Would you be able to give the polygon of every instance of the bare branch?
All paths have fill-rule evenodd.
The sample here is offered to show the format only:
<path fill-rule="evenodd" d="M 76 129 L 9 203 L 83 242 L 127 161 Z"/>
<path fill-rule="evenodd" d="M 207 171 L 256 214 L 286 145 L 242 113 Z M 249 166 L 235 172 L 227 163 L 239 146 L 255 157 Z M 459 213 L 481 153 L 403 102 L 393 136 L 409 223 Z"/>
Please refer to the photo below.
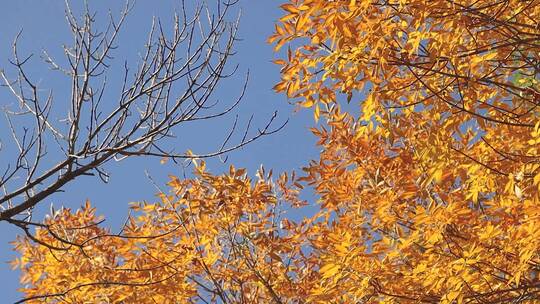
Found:
<path fill-rule="evenodd" d="M 68 102 L 64 103 L 56 99 L 51 91 L 45 95 L 27 72 L 32 55 L 24 57 L 19 54 L 17 42 L 22 34 L 17 35 L 13 43 L 13 66 L 18 76 L 11 78 L 1 69 L 0 77 L 19 105 L 19 109 L 4 108 L 17 154 L 2 172 L 0 184 L 5 193 L 0 198 L 0 221 L 12 221 L 16 215 L 30 216 L 32 208 L 81 176 L 97 176 L 105 183 L 110 177 L 103 166 L 112 160 L 120 160 L 133 156 L 151 156 L 176 160 L 219 156 L 240 148 L 262 137 L 280 130 L 283 126 L 274 127 L 276 112 L 268 123 L 254 134 L 250 134 L 251 118 L 239 142 L 230 144 L 237 127 L 236 119 L 224 142 L 212 152 L 197 154 L 182 153 L 165 148 L 175 136 L 174 131 L 186 121 L 207 121 L 232 113 L 244 97 L 249 77 L 248 73 L 239 97 L 228 105 L 211 101 L 221 82 L 235 74 L 238 67 L 229 69 L 227 63 L 232 55 L 239 24 L 238 18 L 231 22 L 228 17 L 235 2 L 217 2 L 213 10 L 203 2 L 190 14 L 182 1 L 180 13 L 175 14 L 171 34 L 167 34 L 162 22 L 155 17 L 135 71 L 130 70 L 128 63 L 123 61 L 122 86 L 110 89 L 107 76 L 114 63 L 113 52 L 118 46 L 118 36 L 133 6 L 128 0 L 117 18 L 109 14 L 109 21 L 102 31 L 96 22 L 98 16 L 86 6 L 80 18 L 66 0 L 65 17 L 73 39 L 70 45 L 63 46 L 64 60 L 60 61 L 52 57 L 46 50 L 42 50 L 42 59 L 53 70 L 61 72 L 72 87 Z M 111 96 L 111 90 L 119 93 L 116 102 L 103 102 Z M 51 154 L 62 159 L 52 166 L 47 155 Z M 62 115 L 62 119 L 52 119 L 50 114 Z M 33 120 L 33 126 L 26 123 Z"/>

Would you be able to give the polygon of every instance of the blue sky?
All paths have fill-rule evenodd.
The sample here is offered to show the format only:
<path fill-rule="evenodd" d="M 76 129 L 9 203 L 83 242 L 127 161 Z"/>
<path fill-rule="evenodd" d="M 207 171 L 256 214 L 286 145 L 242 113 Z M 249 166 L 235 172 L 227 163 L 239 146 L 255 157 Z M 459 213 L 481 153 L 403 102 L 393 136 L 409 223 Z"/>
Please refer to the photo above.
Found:
<path fill-rule="evenodd" d="M 241 123 L 245 123 L 253 113 L 255 126 L 263 126 L 274 111 L 278 111 L 277 124 L 289 119 L 289 123 L 281 132 L 261 139 L 229 155 L 227 163 L 223 163 L 216 159 L 209 161 L 209 169 L 217 173 L 225 170 L 230 164 L 248 168 L 252 174 L 262 164 L 276 172 L 298 169 L 317 156 L 316 141 L 307 128 L 314 123 L 310 111 L 295 112 L 284 96 L 273 93 L 271 89 L 279 78 L 279 69 L 271 61 L 277 57 L 265 40 L 271 33 L 275 22 L 280 16 L 279 5 L 284 1 L 250 0 L 241 0 L 237 6 L 242 12 L 239 36 L 242 40 L 236 44 L 237 53 L 231 60 L 231 67 L 239 63 L 238 76 L 223 82 L 216 96 L 225 101 L 232 100 L 240 91 L 245 73 L 250 70 L 250 81 L 244 101 L 235 114 L 208 123 L 184 126 L 176 132 L 179 150 L 191 149 L 196 153 L 210 152 L 220 145 L 234 119 L 234 115 L 238 113 Z M 108 226 L 118 227 L 125 217 L 129 201 L 153 201 L 156 191 L 145 175 L 146 169 L 158 184 L 163 186 L 169 174 L 182 175 L 182 168 L 171 163 L 161 165 L 158 159 L 139 158 L 107 165 L 112 178 L 108 184 L 103 184 L 96 178 L 84 177 L 65 188 L 65 192 L 53 196 L 44 201 L 38 213 L 42 214 L 53 203 L 55 207 L 66 206 L 76 209 L 88 198 L 98 209 L 98 213 L 106 215 Z M 19 30 L 23 30 L 20 42 L 22 54 L 39 53 L 44 49 L 58 53 L 62 44 L 71 42 L 64 17 L 64 1 L 43 0 L 39 1 L 20 0 L 3 2 L 0 12 L 0 69 L 4 69 L 9 76 L 15 73 L 8 60 L 11 56 L 11 43 Z M 165 24 L 172 19 L 174 9 L 179 7 L 179 1 L 145 1 L 139 0 L 130 15 L 119 39 L 119 48 L 114 53 L 117 57 L 135 63 L 137 51 L 141 49 L 153 15 L 161 18 Z M 18 273 L 11 271 L 7 262 L 15 256 L 9 244 L 20 231 L 5 223 L 0 223 L 0 283 L 3 303 L 11 303 L 21 297 L 15 290 L 18 286 Z M 29 66 L 30 75 L 45 89 L 53 88 L 58 103 L 67 102 L 61 95 L 69 93 L 69 81 L 49 69 L 36 55 Z M 105 21 L 107 11 L 119 12 L 124 1 L 89 0 L 91 9 L 97 12 L 98 23 Z M 16 102 L 3 87 L 0 91 L 0 107 Z M 0 118 L 0 138 L 6 145 L 13 144 L 7 139 L 6 122 Z M 0 167 L 4 168 L 11 155 L 6 151 L 0 151 Z M 186 5 L 193 5 L 194 0 L 187 0 Z"/>

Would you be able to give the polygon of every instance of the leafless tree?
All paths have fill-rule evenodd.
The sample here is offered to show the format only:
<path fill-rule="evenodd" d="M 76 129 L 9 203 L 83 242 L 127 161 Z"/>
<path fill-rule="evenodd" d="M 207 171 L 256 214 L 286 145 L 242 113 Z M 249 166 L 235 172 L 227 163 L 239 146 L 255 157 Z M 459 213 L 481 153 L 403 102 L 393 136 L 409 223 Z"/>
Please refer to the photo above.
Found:
<path fill-rule="evenodd" d="M 112 53 L 117 46 L 117 38 L 134 4 L 128 1 L 118 18 L 110 17 L 106 28 L 102 31 L 96 30 L 96 15 L 86 7 L 80 18 L 76 16 L 73 9 L 66 3 L 66 19 L 73 37 L 72 45 L 64 47 L 65 60 L 60 62 L 44 51 L 42 57 L 53 70 L 61 71 L 72 87 L 69 100 L 56 100 L 52 93 L 39 88 L 27 73 L 31 57 L 20 55 L 17 47 L 18 35 L 13 44 L 13 65 L 16 75 L 11 78 L 1 69 L 0 74 L 4 85 L 19 104 L 14 109 L 7 106 L 3 107 L 10 134 L 10 138 L 0 138 L 0 150 L 11 142 L 17 149 L 17 155 L 7 162 L 1 161 L 0 187 L 3 191 L 0 201 L 0 221 L 11 222 L 25 229 L 30 222 L 32 209 L 46 198 L 59 191 L 67 184 L 85 175 L 97 176 L 106 182 L 109 177 L 103 166 L 109 162 L 135 156 L 151 156 L 171 159 L 212 157 L 237 149 L 263 136 L 273 133 L 282 127 L 274 128 L 275 112 L 265 126 L 253 132 L 249 130 L 251 119 L 241 134 L 243 138 L 236 143 L 228 144 L 237 125 L 235 121 L 224 141 L 214 152 L 202 155 L 183 154 L 169 149 L 174 130 L 184 122 L 208 120 L 228 114 L 239 104 L 246 88 L 247 80 L 240 92 L 240 97 L 223 106 L 212 98 L 220 82 L 234 73 L 227 72 L 227 62 L 232 54 L 239 24 L 238 19 L 228 21 L 231 8 L 237 1 L 227 0 L 210 6 L 202 2 L 192 13 L 182 2 L 180 12 L 175 16 L 172 34 L 167 35 L 160 20 L 154 20 L 136 68 L 131 71 L 127 63 L 123 65 L 121 87 L 108 87 L 107 76 L 113 65 Z M 59 109 L 67 109 L 62 120 L 52 119 L 52 114 Z M 61 156 L 61 161 L 51 165 L 49 156 L 52 152 Z M 118 90 L 118 99 L 111 102 L 109 90 Z"/>

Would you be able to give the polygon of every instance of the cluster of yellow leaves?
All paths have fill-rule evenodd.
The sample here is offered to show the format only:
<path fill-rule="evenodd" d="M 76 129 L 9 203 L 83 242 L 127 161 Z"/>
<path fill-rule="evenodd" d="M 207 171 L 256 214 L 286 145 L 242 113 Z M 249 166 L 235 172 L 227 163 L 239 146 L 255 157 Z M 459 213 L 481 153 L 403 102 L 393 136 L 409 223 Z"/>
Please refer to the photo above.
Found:
<path fill-rule="evenodd" d="M 308 174 L 307 180 L 321 196 L 322 210 L 319 216 L 324 224 L 313 227 L 307 234 L 312 240 L 313 257 L 322 273 L 322 279 L 312 283 L 317 286 L 308 297 L 310 303 L 355 303 L 361 301 L 368 303 L 454 303 L 505 303 L 522 297 L 534 303 L 538 301 L 540 261 L 540 194 L 530 179 L 519 176 L 512 187 L 523 187 L 519 197 L 513 188 L 504 190 L 507 179 L 488 176 L 482 181 L 470 180 L 471 170 L 486 170 L 458 157 L 447 165 L 442 164 L 434 168 L 424 167 L 421 157 L 411 146 L 392 147 L 383 135 L 369 132 L 366 127 L 349 117 L 340 122 L 332 124 L 331 131 L 317 130 L 324 148 L 320 160 L 311 164 L 306 170 Z M 480 185 L 486 189 L 475 197 L 468 197 L 472 186 Z M 535 294 L 534 301 L 530 300 L 530 293 Z"/>
<path fill-rule="evenodd" d="M 540 302 L 540 88 L 538 84 L 540 57 L 540 2 L 536 0 L 473 1 L 417 0 L 366 1 L 354 0 L 292 0 L 282 6 L 285 13 L 270 40 L 278 48 L 288 45 L 287 58 L 277 60 L 283 77 L 275 89 L 298 101 L 301 106 L 313 109 L 315 118 L 323 122 L 313 130 L 322 148 L 319 159 L 311 161 L 300 178 L 283 175 L 275 181 L 261 171 L 254 182 L 243 171 L 232 168 L 228 174 L 216 176 L 205 171 L 203 163 L 197 167 L 197 178 L 185 180 L 171 178 L 171 195 L 161 194 L 161 203 L 133 205 L 134 214 L 119 235 L 110 235 L 98 226 L 89 206 L 74 214 L 65 210 L 46 223 L 50 228 L 39 228 L 36 239 L 62 249 L 52 249 L 20 237 L 15 246 L 23 255 L 15 264 L 23 270 L 24 291 L 28 297 L 52 294 L 72 302 L 102 298 L 111 303 L 185 303 L 201 301 L 231 303 L 536 303 Z M 305 205 L 297 198 L 299 187 L 311 186 L 319 197 L 319 213 L 298 222 L 287 217 L 285 211 Z M 359 115 L 343 111 L 352 103 L 360 108 Z M 36 298 L 35 303 L 47 302 L 49 298 Z"/>
<path fill-rule="evenodd" d="M 538 84 L 540 57 L 540 1 L 415 1 L 294 0 L 282 6 L 286 13 L 270 40 L 277 48 L 289 45 L 287 59 L 280 60 L 282 79 L 274 88 L 306 107 L 313 107 L 317 119 L 320 106 L 327 126 L 313 130 L 323 148 L 319 159 L 306 168 L 305 181 L 314 187 L 321 198 L 321 223 L 308 232 L 312 245 L 312 255 L 322 274 L 307 300 L 314 303 L 499 303 L 540 301 L 540 133 L 540 88 Z M 359 101 L 360 115 L 339 110 L 354 99 Z M 347 244 L 347 250 L 336 250 L 337 244 Z"/>
<path fill-rule="evenodd" d="M 283 204 L 277 200 L 275 187 L 286 185 L 282 177 L 275 186 L 262 176 L 254 183 L 243 171 L 232 168 L 228 174 L 216 176 L 204 172 L 204 163 L 197 167 L 197 178 L 186 180 L 170 177 L 171 194 L 160 194 L 161 201 L 153 204 L 142 202 L 132 204 L 132 213 L 119 234 L 99 228 L 99 221 L 94 214 L 95 210 L 88 205 L 74 213 L 65 208 L 45 222 L 45 226 L 37 229 L 35 237 L 44 245 L 34 243 L 28 238 L 18 238 L 14 246 L 22 255 L 12 264 L 22 270 L 22 290 L 31 303 L 85 303 L 90 300 L 102 303 L 190 303 L 202 301 L 229 303 L 268 303 L 279 294 L 293 296 L 294 284 L 287 276 L 301 267 L 296 257 L 300 254 L 298 240 L 285 234 L 280 229 Z M 294 190 L 288 189 L 282 194 L 294 197 Z"/>

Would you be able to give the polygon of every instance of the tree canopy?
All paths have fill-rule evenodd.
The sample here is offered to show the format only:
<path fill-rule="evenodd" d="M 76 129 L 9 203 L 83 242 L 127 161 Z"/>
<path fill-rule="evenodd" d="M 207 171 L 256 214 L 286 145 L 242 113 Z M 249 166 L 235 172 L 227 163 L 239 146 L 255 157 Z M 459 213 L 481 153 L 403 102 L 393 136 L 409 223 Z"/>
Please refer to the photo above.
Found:
<path fill-rule="evenodd" d="M 171 178 L 168 192 L 160 193 L 157 203 L 136 203 L 120 234 L 101 228 L 99 219 L 90 205 L 74 212 L 65 208 L 37 226 L 36 234 L 19 238 L 14 245 L 22 256 L 13 263 L 22 270 L 23 289 L 29 303 L 81 302 L 90 298 L 112 303 L 535 303 L 540 301 L 540 30 L 540 2 L 534 0 L 420 1 L 291 0 L 282 6 L 284 13 L 269 40 L 277 50 L 286 47 L 285 57 L 275 61 L 281 68 L 281 80 L 274 88 L 314 113 L 314 133 L 322 150 L 318 159 L 308 161 L 301 174 L 283 173 L 276 177 L 262 169 L 252 179 L 246 170 L 232 168 L 227 174 L 213 175 L 206 170 L 203 162 L 197 162 L 194 179 Z M 317 214 L 296 221 L 287 216 L 293 208 L 300 212 L 307 206 L 318 206 Z M 308 203 L 299 198 L 304 187 L 313 188 L 318 200 Z"/>

